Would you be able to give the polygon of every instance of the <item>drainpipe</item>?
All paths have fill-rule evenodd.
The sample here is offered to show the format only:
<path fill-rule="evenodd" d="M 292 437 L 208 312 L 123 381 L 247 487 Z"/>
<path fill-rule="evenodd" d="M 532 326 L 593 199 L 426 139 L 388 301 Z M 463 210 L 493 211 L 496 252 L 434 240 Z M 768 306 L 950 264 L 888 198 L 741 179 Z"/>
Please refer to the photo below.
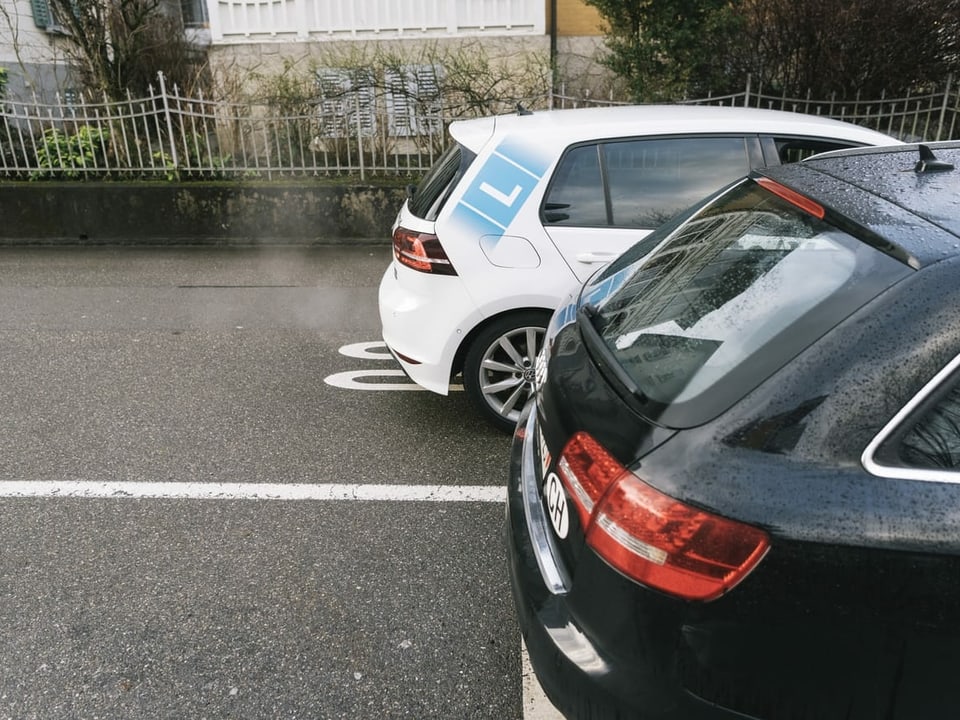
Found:
<path fill-rule="evenodd" d="M 549 108 L 553 109 L 554 103 L 555 85 L 557 78 L 557 41 L 558 29 L 557 10 L 558 0 L 550 0 L 550 26 L 549 30 L 550 34 L 550 62 L 551 80 L 549 104 Z"/>

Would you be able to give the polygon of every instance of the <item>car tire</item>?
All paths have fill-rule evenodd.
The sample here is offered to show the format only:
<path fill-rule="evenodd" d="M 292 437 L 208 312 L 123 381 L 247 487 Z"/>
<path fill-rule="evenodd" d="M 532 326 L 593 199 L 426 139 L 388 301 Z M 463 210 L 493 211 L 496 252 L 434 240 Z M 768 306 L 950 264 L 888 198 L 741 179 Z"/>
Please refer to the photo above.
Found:
<path fill-rule="evenodd" d="M 481 330 L 471 343 L 464 358 L 463 379 L 464 388 L 471 401 L 491 424 L 505 432 L 512 432 L 522 410 L 532 396 L 536 357 L 542 347 L 546 328 L 550 315 L 547 311 L 528 310 L 500 317 Z"/>

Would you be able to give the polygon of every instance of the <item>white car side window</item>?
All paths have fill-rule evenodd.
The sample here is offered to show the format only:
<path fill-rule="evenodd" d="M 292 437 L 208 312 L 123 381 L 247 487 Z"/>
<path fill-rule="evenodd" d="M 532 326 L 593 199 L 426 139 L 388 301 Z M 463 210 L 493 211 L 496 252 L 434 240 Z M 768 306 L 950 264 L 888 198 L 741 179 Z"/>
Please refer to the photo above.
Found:
<path fill-rule="evenodd" d="M 679 137 L 616 141 L 577 146 L 568 150 L 558 166 L 543 206 L 543 219 L 546 224 L 589 227 L 650 228 L 658 226 L 680 211 L 749 171 L 748 154 L 744 138 L 737 136 L 719 137 Z"/>

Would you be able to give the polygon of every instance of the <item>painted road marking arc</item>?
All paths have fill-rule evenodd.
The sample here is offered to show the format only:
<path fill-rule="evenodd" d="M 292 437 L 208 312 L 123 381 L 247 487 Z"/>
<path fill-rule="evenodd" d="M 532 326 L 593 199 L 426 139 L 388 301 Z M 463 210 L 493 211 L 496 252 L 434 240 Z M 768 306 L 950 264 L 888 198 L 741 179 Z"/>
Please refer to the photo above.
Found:
<path fill-rule="evenodd" d="M 422 387 L 408 380 L 402 368 L 366 368 L 335 373 L 324 378 L 326 384 L 343 389 L 367 391 L 425 391 Z M 347 357 L 363 360 L 386 361 L 396 362 L 382 341 L 369 341 L 345 345 L 339 348 L 339 353 Z M 450 391 L 463 391 L 462 385 L 450 385 Z M 402 378 L 403 382 L 383 382 L 385 378 L 393 379 Z"/>
<path fill-rule="evenodd" d="M 353 358 L 375 360 L 392 360 L 393 358 L 383 341 L 368 341 L 355 343 L 342 346 L 338 351 L 342 355 Z"/>
<path fill-rule="evenodd" d="M 328 376 L 323 380 L 328 384 L 342 389 L 357 390 L 388 391 L 423 391 L 421 387 L 409 381 L 396 383 L 377 382 L 378 378 L 394 377 L 405 378 L 404 372 L 399 369 L 381 369 L 379 370 L 361 370 L 345 371 Z M 373 382 L 362 382 L 362 378 L 372 378 Z"/>

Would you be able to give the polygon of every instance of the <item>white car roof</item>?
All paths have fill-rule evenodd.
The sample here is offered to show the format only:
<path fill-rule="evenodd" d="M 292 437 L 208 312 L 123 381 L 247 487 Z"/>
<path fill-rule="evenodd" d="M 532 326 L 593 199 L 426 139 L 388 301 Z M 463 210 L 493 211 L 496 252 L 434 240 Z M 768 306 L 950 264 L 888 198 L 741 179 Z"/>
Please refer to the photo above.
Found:
<path fill-rule="evenodd" d="M 559 144 L 561 149 L 572 143 L 589 140 L 645 135 L 658 136 L 709 133 L 758 133 L 831 138 L 869 145 L 888 145 L 901 143 L 897 139 L 854 124 L 824 117 L 793 112 L 740 107 L 685 105 L 632 105 L 557 110 L 494 116 L 452 122 L 449 129 L 452 137 L 476 153 L 492 135 L 530 136 L 531 140 Z"/>

